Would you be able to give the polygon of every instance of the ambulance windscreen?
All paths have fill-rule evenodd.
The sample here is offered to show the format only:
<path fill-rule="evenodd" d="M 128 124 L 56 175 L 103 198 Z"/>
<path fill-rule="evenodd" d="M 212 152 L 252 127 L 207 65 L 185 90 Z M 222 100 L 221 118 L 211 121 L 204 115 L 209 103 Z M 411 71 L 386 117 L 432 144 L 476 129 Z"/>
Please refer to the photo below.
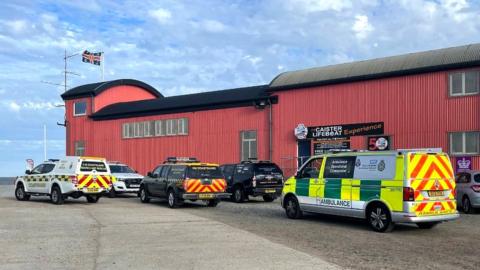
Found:
<path fill-rule="evenodd" d="M 92 161 L 82 161 L 80 168 L 80 171 L 83 172 L 89 172 L 94 170 L 98 172 L 106 172 L 108 171 L 106 166 L 104 162 Z"/>

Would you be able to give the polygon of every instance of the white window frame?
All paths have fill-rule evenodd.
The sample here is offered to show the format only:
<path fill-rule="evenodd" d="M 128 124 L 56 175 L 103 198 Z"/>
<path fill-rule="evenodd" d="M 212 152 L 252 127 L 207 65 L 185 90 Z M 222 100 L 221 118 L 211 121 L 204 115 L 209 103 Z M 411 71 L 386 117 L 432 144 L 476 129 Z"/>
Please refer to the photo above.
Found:
<path fill-rule="evenodd" d="M 154 121 L 147 121 L 143 122 L 144 124 L 144 131 L 143 136 L 146 137 L 152 137 L 154 134 L 154 130 L 152 133 L 152 122 Z"/>
<path fill-rule="evenodd" d="M 73 116 L 83 116 L 87 115 L 87 109 L 88 111 L 87 105 L 88 107 L 87 101 L 83 100 L 84 101 L 78 101 L 74 102 L 73 107 Z M 85 111 L 86 112 L 82 113 L 77 114 L 76 111 L 76 107 L 78 103 L 85 103 Z"/>
<path fill-rule="evenodd" d="M 131 124 L 127 123 L 123 123 L 122 126 L 122 138 L 130 138 L 129 129 L 129 125 Z"/>
<path fill-rule="evenodd" d="M 143 122 L 135 122 L 134 125 L 134 136 L 132 137 L 139 138 L 143 137 Z"/>
<path fill-rule="evenodd" d="M 167 130 L 163 129 L 163 124 L 165 120 L 156 120 L 155 123 L 155 136 L 164 136 L 166 135 L 166 131 Z"/>
<path fill-rule="evenodd" d="M 258 158 L 258 134 L 257 130 L 242 130 L 244 131 L 240 131 L 240 160 L 243 161 L 247 161 L 251 158 L 259 159 Z M 244 149 L 244 142 L 248 142 L 248 158 L 247 160 L 243 160 L 244 154 L 246 149 Z M 248 132 L 254 132 L 255 134 L 255 138 L 253 139 L 249 138 L 249 139 L 244 138 L 244 135 Z M 255 142 L 256 144 L 255 154 L 256 154 L 254 158 L 252 155 L 252 143 Z"/>
<path fill-rule="evenodd" d="M 173 130 L 174 128 L 174 123 L 178 120 L 176 119 L 170 119 L 166 120 L 166 135 L 168 136 L 172 136 L 177 135 L 177 132 Z M 177 124 L 178 125 L 178 121 Z M 178 126 L 177 127 L 178 130 Z"/>
<path fill-rule="evenodd" d="M 480 94 L 480 85 L 476 87 L 478 87 L 476 92 L 468 93 L 466 93 L 466 73 L 469 72 L 476 72 L 479 77 L 479 85 L 480 83 L 480 70 L 469 70 L 465 71 L 455 72 L 449 73 L 448 77 L 449 95 L 454 97 L 461 96 L 465 96 L 476 95 Z M 461 93 L 453 93 L 453 75 L 458 75 L 456 74 L 461 74 L 462 76 L 462 89 Z"/>
<path fill-rule="evenodd" d="M 177 130 L 177 134 L 180 135 L 188 135 L 188 127 L 189 123 L 188 118 L 180 118 L 179 120 L 178 118 Z"/>
<path fill-rule="evenodd" d="M 450 154 L 453 155 L 479 155 L 480 153 L 480 147 L 479 145 L 479 150 L 476 152 L 467 152 L 466 149 L 466 134 L 469 133 L 476 133 L 480 134 L 480 131 L 467 131 L 465 132 L 450 132 L 449 135 L 449 144 Z M 453 134 L 460 134 L 458 133 L 462 134 L 462 152 L 453 152 Z"/>

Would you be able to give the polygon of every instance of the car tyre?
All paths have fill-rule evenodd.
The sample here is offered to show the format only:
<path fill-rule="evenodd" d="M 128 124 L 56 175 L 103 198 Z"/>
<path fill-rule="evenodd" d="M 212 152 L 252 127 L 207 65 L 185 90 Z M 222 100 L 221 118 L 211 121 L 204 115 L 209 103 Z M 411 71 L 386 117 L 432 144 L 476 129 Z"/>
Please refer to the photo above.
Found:
<path fill-rule="evenodd" d="M 139 192 L 139 196 L 142 203 L 146 203 L 150 202 L 150 198 L 149 197 L 148 192 L 145 187 L 145 186 L 142 185 L 140 188 Z"/>
<path fill-rule="evenodd" d="M 30 195 L 25 192 L 25 188 L 24 188 L 23 184 L 18 184 L 15 190 L 15 196 L 17 200 L 22 201 L 28 201 L 30 199 Z"/>
<path fill-rule="evenodd" d="M 109 198 L 115 198 L 117 194 L 113 186 L 112 187 L 109 192 L 108 195 Z"/>
<path fill-rule="evenodd" d="M 266 202 L 273 202 L 275 200 L 275 196 L 267 194 L 268 195 L 263 195 L 263 200 Z"/>
<path fill-rule="evenodd" d="M 64 203 L 64 198 L 59 187 L 58 186 L 54 186 L 52 189 L 50 197 L 51 197 L 51 201 L 53 204 L 60 205 Z"/>
<path fill-rule="evenodd" d="M 178 207 L 179 203 L 179 201 L 173 189 L 170 189 L 167 194 L 167 201 L 168 205 L 170 208 L 174 208 Z"/>
<path fill-rule="evenodd" d="M 381 204 L 376 204 L 371 206 L 367 209 L 367 213 L 366 217 L 368 222 L 370 226 L 374 231 L 383 233 L 384 232 L 390 232 L 394 227 L 394 223 L 392 222 L 391 215 L 388 209 L 385 205 Z"/>
<path fill-rule="evenodd" d="M 469 214 L 473 214 L 475 211 L 471 204 L 470 199 L 466 196 L 465 196 L 462 201 L 462 206 L 464 213 Z"/>
<path fill-rule="evenodd" d="M 303 212 L 300 207 L 299 204 L 298 200 L 293 196 L 290 196 L 285 199 L 285 209 L 287 217 L 291 219 L 298 219 L 302 218 L 303 214 Z"/>
<path fill-rule="evenodd" d="M 236 187 L 235 185 L 232 195 L 232 200 L 237 203 L 241 203 L 245 201 L 245 193 L 243 188 L 239 185 L 237 185 Z"/>
<path fill-rule="evenodd" d="M 208 200 L 207 202 L 207 206 L 210 207 L 216 207 L 218 205 L 219 201 L 220 200 L 215 199 L 213 200 Z"/>
<path fill-rule="evenodd" d="M 435 227 L 435 226 L 439 224 L 439 222 L 424 222 L 422 223 L 417 223 L 417 226 L 421 229 L 431 229 Z"/>
<path fill-rule="evenodd" d="M 90 203 L 97 203 L 100 198 L 100 196 L 98 195 L 86 195 L 87 202 Z"/>

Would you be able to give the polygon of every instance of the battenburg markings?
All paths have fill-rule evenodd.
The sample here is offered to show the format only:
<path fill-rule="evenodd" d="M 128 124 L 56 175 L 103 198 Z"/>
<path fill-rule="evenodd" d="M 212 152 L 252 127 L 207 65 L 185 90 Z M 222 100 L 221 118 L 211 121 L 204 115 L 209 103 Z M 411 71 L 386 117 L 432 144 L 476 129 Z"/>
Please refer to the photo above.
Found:
<path fill-rule="evenodd" d="M 341 195 L 342 179 L 338 179 L 328 178 L 329 179 L 325 179 L 325 184 L 324 197 L 327 198 L 337 199 L 341 199 Z"/>
<path fill-rule="evenodd" d="M 309 196 L 309 189 L 310 179 L 304 178 L 302 179 L 297 179 L 296 182 L 296 194 L 299 196 Z"/>
<path fill-rule="evenodd" d="M 374 198 L 378 198 L 380 197 L 381 189 L 381 180 L 361 180 L 360 185 L 360 201 L 368 201 Z"/>

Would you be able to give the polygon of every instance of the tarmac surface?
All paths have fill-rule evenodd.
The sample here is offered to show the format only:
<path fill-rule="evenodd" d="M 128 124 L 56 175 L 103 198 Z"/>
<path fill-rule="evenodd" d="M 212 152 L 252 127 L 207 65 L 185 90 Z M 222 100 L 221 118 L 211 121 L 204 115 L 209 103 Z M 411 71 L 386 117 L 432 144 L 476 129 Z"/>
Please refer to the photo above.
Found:
<path fill-rule="evenodd" d="M 336 266 L 322 259 L 235 227 L 190 213 L 188 209 L 194 207 L 198 210 L 210 211 L 214 209 L 199 204 L 182 209 L 170 209 L 162 202 L 143 204 L 134 196 L 113 199 L 103 198 L 96 204 L 87 203 L 85 198 L 66 200 L 65 205 L 52 205 L 47 197 L 34 197 L 29 201 L 18 201 L 14 198 L 13 186 L 2 185 L 0 191 L 0 269 L 340 269 Z"/>

